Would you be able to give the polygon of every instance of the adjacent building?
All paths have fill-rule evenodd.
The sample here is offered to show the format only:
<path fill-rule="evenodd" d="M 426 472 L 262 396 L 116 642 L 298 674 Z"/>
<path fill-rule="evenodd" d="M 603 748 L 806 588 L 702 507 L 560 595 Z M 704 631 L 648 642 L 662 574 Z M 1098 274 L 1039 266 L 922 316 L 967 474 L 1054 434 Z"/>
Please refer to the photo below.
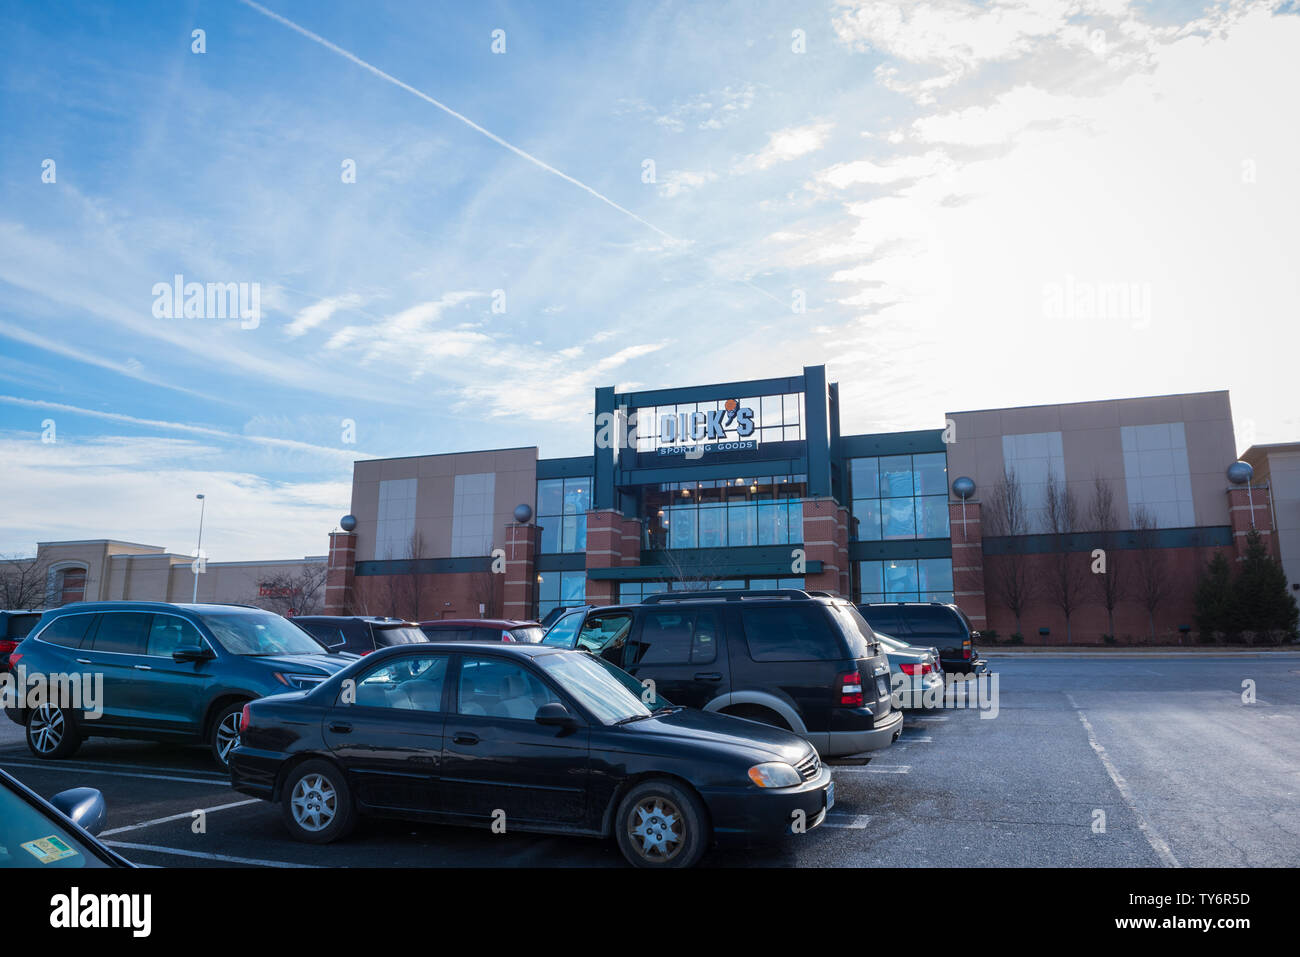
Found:
<path fill-rule="evenodd" d="M 1032 641 L 1064 642 L 1070 640 L 1178 640 L 1192 626 L 1192 592 L 1199 570 L 1216 548 L 1238 556 L 1252 527 L 1276 550 L 1267 461 L 1246 486 L 1230 484 L 1225 471 L 1237 459 L 1228 393 L 1220 392 L 949 413 L 932 429 L 874 434 L 841 434 L 839 390 L 819 365 L 794 376 L 621 393 L 611 387 L 594 390 L 591 455 L 546 459 L 532 446 L 356 462 L 350 513 L 331 536 L 327 610 L 428 618 L 473 616 L 540 617 L 559 604 L 628 602 L 667 588 L 802 587 L 839 593 L 860 601 L 957 601 L 979 628 Z M 1295 463 L 1278 448 L 1270 466 L 1295 484 Z M 1008 602 L 1010 576 L 1033 583 L 1026 593 Z M 1120 586 L 1100 589 L 1100 573 Z"/>

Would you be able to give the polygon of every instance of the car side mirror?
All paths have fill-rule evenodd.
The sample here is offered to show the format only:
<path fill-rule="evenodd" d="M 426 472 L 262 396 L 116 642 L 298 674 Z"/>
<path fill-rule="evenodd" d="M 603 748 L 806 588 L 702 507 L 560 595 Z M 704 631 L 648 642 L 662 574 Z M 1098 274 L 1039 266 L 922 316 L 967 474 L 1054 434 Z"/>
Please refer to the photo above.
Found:
<path fill-rule="evenodd" d="M 74 823 L 92 835 L 98 834 L 107 822 L 107 806 L 102 793 L 96 789 L 82 787 L 63 791 L 50 798 L 50 803 Z"/>
<path fill-rule="evenodd" d="M 199 646 L 182 646 L 175 649 L 172 654 L 173 659 L 178 662 L 191 662 L 212 660 L 215 656 L 213 652 L 207 648 Z"/>
<path fill-rule="evenodd" d="M 536 713 L 535 720 L 539 725 L 560 727 L 569 730 L 578 728 L 578 721 L 561 702 L 551 702 L 541 706 Z"/>

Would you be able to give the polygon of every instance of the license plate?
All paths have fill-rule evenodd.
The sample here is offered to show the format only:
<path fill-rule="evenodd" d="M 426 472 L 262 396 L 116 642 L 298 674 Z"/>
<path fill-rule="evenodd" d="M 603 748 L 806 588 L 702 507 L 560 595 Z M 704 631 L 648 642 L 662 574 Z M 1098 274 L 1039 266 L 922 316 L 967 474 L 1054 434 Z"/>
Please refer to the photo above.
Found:
<path fill-rule="evenodd" d="M 831 782 L 826 789 L 826 810 L 828 811 L 833 808 L 835 803 L 834 782 Z"/>

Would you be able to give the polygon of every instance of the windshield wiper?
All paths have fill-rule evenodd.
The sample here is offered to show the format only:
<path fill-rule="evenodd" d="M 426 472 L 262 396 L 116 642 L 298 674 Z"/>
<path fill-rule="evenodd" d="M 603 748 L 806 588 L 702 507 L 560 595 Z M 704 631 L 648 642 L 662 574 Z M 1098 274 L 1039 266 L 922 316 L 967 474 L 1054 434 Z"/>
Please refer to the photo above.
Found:
<path fill-rule="evenodd" d="M 614 722 L 614 726 L 618 726 L 639 720 L 645 719 L 651 717 L 653 713 L 648 713 L 644 714 L 635 714 L 619 719 Z"/>
<path fill-rule="evenodd" d="M 656 709 L 651 712 L 652 716 L 675 713 L 675 712 L 680 710 L 685 706 L 675 706 L 669 705 Z"/>

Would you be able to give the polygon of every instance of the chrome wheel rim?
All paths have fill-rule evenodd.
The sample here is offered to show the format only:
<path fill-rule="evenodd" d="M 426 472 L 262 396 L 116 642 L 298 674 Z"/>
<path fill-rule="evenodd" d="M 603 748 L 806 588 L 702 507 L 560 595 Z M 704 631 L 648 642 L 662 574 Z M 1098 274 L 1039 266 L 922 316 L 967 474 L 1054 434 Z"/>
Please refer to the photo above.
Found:
<path fill-rule="evenodd" d="M 306 831 L 318 832 L 329 826 L 336 816 L 338 807 L 338 796 L 336 790 L 329 780 L 320 774 L 308 774 L 299 779 L 292 792 L 290 803 L 291 809 L 295 822 Z"/>
<path fill-rule="evenodd" d="M 239 742 L 240 712 L 233 712 L 225 717 L 219 725 L 216 734 L 216 748 L 219 759 L 223 764 L 229 764 L 229 753 Z"/>
<path fill-rule="evenodd" d="M 628 835 L 639 856 L 648 862 L 661 863 L 671 860 L 678 855 L 684 845 L 685 831 L 684 822 L 680 810 L 672 801 L 660 796 L 652 796 L 640 801 L 632 810 L 627 822 Z"/>
<path fill-rule="evenodd" d="M 36 709 L 29 723 L 29 739 L 39 754 L 49 754 L 57 749 L 64 737 L 66 726 L 65 718 L 60 708 L 45 704 Z"/>

